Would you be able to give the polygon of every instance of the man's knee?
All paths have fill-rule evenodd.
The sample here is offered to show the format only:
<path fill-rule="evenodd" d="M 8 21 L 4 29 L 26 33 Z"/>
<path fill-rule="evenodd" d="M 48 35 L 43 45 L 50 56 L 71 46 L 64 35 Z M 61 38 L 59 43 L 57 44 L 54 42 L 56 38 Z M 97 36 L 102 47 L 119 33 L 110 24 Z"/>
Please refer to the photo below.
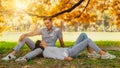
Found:
<path fill-rule="evenodd" d="M 26 37 L 22 39 L 21 42 L 24 41 L 30 40 L 28 39 L 30 38 Z"/>
<path fill-rule="evenodd" d="M 23 40 L 27 41 L 28 40 L 30 39 L 27 37 L 26 36 Z"/>
<path fill-rule="evenodd" d="M 31 42 L 32 40 L 30 38 L 26 37 L 22 40 L 26 42 Z"/>

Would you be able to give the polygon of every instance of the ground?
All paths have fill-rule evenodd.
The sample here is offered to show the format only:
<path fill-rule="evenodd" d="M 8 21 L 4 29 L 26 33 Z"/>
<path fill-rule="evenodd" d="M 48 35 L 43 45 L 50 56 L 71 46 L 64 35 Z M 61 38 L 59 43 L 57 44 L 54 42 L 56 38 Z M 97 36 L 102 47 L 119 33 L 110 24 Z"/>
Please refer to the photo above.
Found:
<path fill-rule="evenodd" d="M 88 58 L 87 55 L 87 50 L 85 49 L 84 51 L 80 53 L 78 57 L 72 61 L 68 61 L 53 59 L 47 59 L 42 57 L 40 58 L 41 57 L 36 57 L 30 60 L 29 62 L 20 64 L 21 63 L 16 63 L 14 60 L 10 61 L 4 61 L 0 60 L 0 68 L 120 68 L 120 51 L 112 50 L 108 50 L 110 49 L 106 50 L 106 51 L 117 56 L 117 58 L 116 59 L 108 60 L 104 60 L 99 58 L 99 59 L 92 58 Z M 10 52 L 12 51 L 12 49 L 16 43 L 17 42 L 0 42 L 0 45 L 2 45 L 0 48 L 0 59 L 5 56 Z M 25 46 L 25 48 L 24 46 L 16 56 L 19 57 L 24 55 L 30 51 L 28 48 L 28 47 Z M 108 48 L 111 46 L 101 46 L 98 44 L 101 44 L 97 42 L 98 45 L 102 48 L 105 49 L 107 49 L 103 47 L 108 47 Z M 65 44 L 71 45 L 74 43 L 72 42 L 65 42 Z M 114 44 L 117 44 L 113 42 L 111 42 Z M 58 42 L 57 43 L 58 45 Z"/>
<path fill-rule="evenodd" d="M 120 32 L 116 33 L 106 32 L 108 33 L 104 32 L 103 33 L 101 32 L 90 32 L 92 33 L 87 32 L 88 36 L 93 39 L 95 39 L 95 41 L 94 42 L 100 47 L 104 50 L 105 50 L 110 53 L 116 55 L 117 57 L 116 59 L 108 60 L 103 60 L 99 58 L 99 59 L 92 58 L 88 58 L 87 56 L 87 52 L 86 50 L 80 53 L 80 54 L 77 58 L 72 61 L 67 61 L 52 59 L 48 59 L 41 57 L 43 58 L 36 57 L 30 60 L 29 62 L 20 64 L 21 63 L 16 63 L 14 60 L 10 61 L 2 61 L 1 58 L 5 56 L 10 52 L 11 52 L 13 47 L 17 44 L 17 40 L 19 36 L 22 33 L 4 33 L 4 35 L 0 37 L 0 64 L 0 68 L 120 68 L 120 35 L 119 37 Z M 79 32 L 76 33 L 72 32 L 70 33 L 63 33 L 65 42 L 65 46 L 68 47 L 73 45 L 75 40 L 78 36 L 81 33 Z M 17 58 L 24 55 L 30 51 L 28 48 L 29 47 L 24 46 L 26 47 L 23 47 L 20 51 L 16 56 L 17 56 Z M 40 38 L 42 38 L 37 36 L 33 38 L 34 40 L 34 41 Z M 60 45 L 57 41 L 56 45 L 59 47 L 60 47 Z"/>
<path fill-rule="evenodd" d="M 119 64 L 120 60 L 120 59 L 119 55 L 120 57 L 120 52 L 118 51 L 107 51 L 112 54 L 117 55 L 117 58 L 116 59 L 108 60 L 104 60 L 92 58 L 88 58 L 86 52 L 87 51 L 85 51 L 81 53 L 77 58 L 72 61 L 67 61 L 52 59 L 41 58 L 37 57 L 29 61 L 30 62 L 19 64 L 21 63 L 16 63 L 15 61 L 11 61 L 5 62 L 7 61 L 1 61 L 0 59 L 0 68 L 120 68 L 120 62 Z M 26 52 L 26 50 L 24 50 L 20 52 L 17 56 L 17 57 L 20 56 L 24 54 L 23 52 Z M 7 54 L 1 54 L 0 58 L 6 55 Z"/>

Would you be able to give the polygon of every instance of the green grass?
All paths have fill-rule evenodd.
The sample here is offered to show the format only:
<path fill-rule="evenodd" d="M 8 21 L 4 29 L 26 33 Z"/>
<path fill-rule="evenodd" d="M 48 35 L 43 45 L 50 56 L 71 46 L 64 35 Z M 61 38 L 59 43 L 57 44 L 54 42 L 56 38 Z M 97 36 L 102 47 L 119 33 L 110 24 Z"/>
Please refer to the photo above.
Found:
<path fill-rule="evenodd" d="M 17 63 L 14 61 L 8 61 L 8 62 L 0 60 L 0 68 L 22 68 L 26 67 L 31 68 L 120 68 L 120 53 L 119 51 L 115 51 L 109 50 L 108 52 L 117 56 L 117 58 L 112 60 L 104 60 L 92 58 L 88 58 L 86 54 L 87 51 L 86 50 L 82 52 L 81 52 L 79 56 L 77 57 L 79 58 L 77 58 L 72 61 L 66 61 L 53 59 L 49 59 L 36 57 L 28 62 L 27 63 L 23 63 L 21 64 Z M 16 42 L 9 42 L 1 41 L 0 44 L 0 58 L 2 58 L 2 57 L 7 55 L 10 51 L 11 52 L 13 47 L 18 43 Z M 95 42 L 98 46 L 102 47 L 106 46 L 105 47 L 113 46 L 118 47 L 120 46 L 120 41 L 95 41 Z M 20 50 L 22 51 L 18 52 L 17 57 L 23 56 L 24 55 L 30 51 L 27 46 L 25 46 Z M 65 44 L 66 47 L 72 46 L 74 43 L 75 42 L 66 41 Z M 59 47 L 60 47 L 59 43 L 57 41 L 56 45 Z"/>
<path fill-rule="evenodd" d="M 120 46 L 120 41 L 93 41 L 99 46 Z M 0 44 L 0 48 L 12 48 L 18 43 L 16 42 L 11 42 L 1 41 Z M 65 47 L 73 46 L 74 42 L 70 41 L 66 41 L 65 43 Z M 60 47 L 59 41 L 58 43 L 57 41 L 56 46 Z M 26 46 L 25 45 L 25 47 L 26 47 Z"/>
<path fill-rule="evenodd" d="M 118 46 L 119 48 L 120 44 L 120 41 L 94 41 L 97 45 L 102 47 L 103 46 Z M 73 46 L 74 42 L 68 41 L 66 41 L 65 44 L 66 47 Z M 57 41 L 56 45 L 59 47 L 60 47 L 60 45 Z"/>

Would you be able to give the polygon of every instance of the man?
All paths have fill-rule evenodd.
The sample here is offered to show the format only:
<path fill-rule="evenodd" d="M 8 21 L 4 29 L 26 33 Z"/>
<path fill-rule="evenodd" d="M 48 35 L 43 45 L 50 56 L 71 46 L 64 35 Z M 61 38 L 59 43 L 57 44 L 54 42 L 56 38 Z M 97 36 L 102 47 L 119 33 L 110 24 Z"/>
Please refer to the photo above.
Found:
<path fill-rule="evenodd" d="M 44 18 L 44 23 L 46 27 L 47 28 L 43 28 L 37 31 L 38 30 L 27 33 L 23 34 L 20 36 L 18 44 L 16 45 L 11 53 L 6 56 L 2 58 L 2 60 L 6 60 L 6 61 L 15 59 L 16 58 L 15 55 L 18 51 L 19 53 L 19 51 L 24 44 L 28 44 L 27 45 L 32 51 L 29 53 L 25 55 L 26 59 L 30 59 L 42 53 L 42 49 L 40 48 L 36 48 L 35 50 L 35 45 L 33 41 L 31 39 L 27 38 L 27 37 L 39 35 L 42 35 L 42 40 L 41 44 L 43 45 L 47 45 L 53 47 L 54 47 L 57 40 L 58 38 L 59 40 L 59 41 L 62 47 L 64 47 L 64 44 L 61 30 L 53 26 L 51 18 Z M 25 59 L 19 58 L 17 59 L 22 60 L 23 60 Z"/>

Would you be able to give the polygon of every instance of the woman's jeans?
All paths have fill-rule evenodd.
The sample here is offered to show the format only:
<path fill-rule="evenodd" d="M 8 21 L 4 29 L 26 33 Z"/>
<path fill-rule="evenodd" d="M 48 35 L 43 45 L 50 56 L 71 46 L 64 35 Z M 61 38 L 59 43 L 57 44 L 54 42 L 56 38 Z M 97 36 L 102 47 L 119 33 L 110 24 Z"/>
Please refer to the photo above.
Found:
<path fill-rule="evenodd" d="M 87 47 L 89 47 L 96 51 L 97 52 L 99 52 L 101 49 L 90 39 L 89 39 L 85 33 L 84 33 L 80 34 L 80 35 L 76 41 L 73 47 L 69 48 L 68 49 L 69 56 L 76 58 L 79 53 L 84 49 Z"/>

